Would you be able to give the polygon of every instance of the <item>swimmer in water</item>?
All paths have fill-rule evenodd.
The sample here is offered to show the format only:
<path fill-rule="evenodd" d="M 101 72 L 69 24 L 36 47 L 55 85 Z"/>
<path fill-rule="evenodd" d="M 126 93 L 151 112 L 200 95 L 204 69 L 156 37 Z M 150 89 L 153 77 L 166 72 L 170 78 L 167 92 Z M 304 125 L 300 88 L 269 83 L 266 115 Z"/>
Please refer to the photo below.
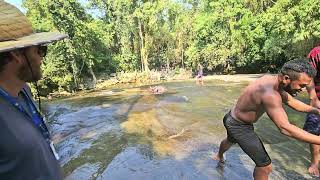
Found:
<path fill-rule="evenodd" d="M 167 90 L 164 86 L 152 86 L 150 87 L 149 88 L 149 92 L 153 94 L 162 94 L 168 91 Z"/>

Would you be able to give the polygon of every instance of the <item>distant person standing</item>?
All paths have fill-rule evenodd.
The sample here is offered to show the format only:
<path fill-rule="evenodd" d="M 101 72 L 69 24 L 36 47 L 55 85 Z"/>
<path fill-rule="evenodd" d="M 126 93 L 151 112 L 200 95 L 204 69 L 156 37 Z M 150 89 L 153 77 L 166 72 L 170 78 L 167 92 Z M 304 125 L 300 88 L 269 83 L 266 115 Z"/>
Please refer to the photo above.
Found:
<path fill-rule="evenodd" d="M 56 152 L 48 130 L 42 115 L 33 100 L 30 89 L 26 83 L 29 82 L 35 82 L 41 79 L 42 75 L 40 66 L 47 52 L 47 48 L 46 44 L 66 38 L 67 35 L 56 32 L 46 32 L 38 33 L 34 32 L 30 23 L 24 15 L 15 7 L 1 0 L 0 1 L 0 125 L 1 129 L 0 134 L 0 180 L 19 180 L 23 179 L 30 180 L 62 180 L 61 168 L 58 161 L 59 157 Z"/>
<path fill-rule="evenodd" d="M 199 62 L 197 68 L 198 73 L 196 77 L 196 83 L 202 85 L 204 84 L 203 79 L 203 67 Z"/>

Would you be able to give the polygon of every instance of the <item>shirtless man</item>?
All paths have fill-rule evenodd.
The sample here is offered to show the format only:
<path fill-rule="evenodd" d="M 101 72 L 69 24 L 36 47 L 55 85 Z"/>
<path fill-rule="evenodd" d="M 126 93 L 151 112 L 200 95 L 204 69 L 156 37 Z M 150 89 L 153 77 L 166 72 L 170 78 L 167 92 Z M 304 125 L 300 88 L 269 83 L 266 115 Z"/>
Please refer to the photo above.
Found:
<path fill-rule="evenodd" d="M 286 104 L 297 111 L 309 113 L 319 114 L 320 112 L 317 108 L 307 105 L 293 98 L 295 96 L 305 87 L 309 84 L 316 73 L 314 68 L 305 60 L 295 59 L 284 64 L 284 65 L 278 75 L 266 75 L 258 79 L 245 88 L 242 94 L 235 105 L 230 112 L 226 114 L 223 120 L 224 125 L 227 131 L 227 138 L 221 142 L 218 154 L 214 158 L 215 160 L 219 160 L 219 164 L 223 163 L 223 155 L 233 144 L 238 143 L 244 152 L 255 162 L 256 166 L 254 170 L 253 176 L 255 180 L 259 179 L 268 179 L 268 175 L 272 172 L 271 160 L 262 143 L 257 134 L 255 134 L 253 125 L 261 116 L 265 112 L 279 129 L 281 133 L 290 137 L 306 142 L 314 144 L 320 144 L 320 137 L 309 133 L 291 124 L 283 107 L 282 103 Z"/>

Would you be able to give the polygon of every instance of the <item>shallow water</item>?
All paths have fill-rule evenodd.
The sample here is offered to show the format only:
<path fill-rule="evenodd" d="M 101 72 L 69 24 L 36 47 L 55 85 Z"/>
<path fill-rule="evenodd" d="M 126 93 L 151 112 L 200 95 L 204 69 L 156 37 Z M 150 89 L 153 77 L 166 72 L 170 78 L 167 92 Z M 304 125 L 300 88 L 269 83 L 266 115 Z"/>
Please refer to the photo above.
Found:
<path fill-rule="evenodd" d="M 47 103 L 45 108 L 49 117 L 52 132 L 61 158 L 65 179 L 72 180 L 100 179 L 132 180 L 151 179 L 189 180 L 200 179 L 226 179 L 235 180 L 252 179 L 254 163 L 237 145 L 231 148 L 226 154 L 226 164 L 224 169 L 216 168 L 216 161 L 211 159 L 213 152 L 217 152 L 219 144 L 226 134 L 222 121 L 224 114 L 228 112 L 247 83 L 233 83 L 221 81 L 209 81 L 203 86 L 196 86 L 194 82 L 175 82 L 163 84 L 170 92 L 162 95 L 150 95 L 147 91 L 148 87 L 106 90 L 87 93 L 79 96 L 61 100 L 55 100 Z M 273 172 L 269 179 L 304 179 L 309 178 L 306 169 L 309 162 L 308 144 L 287 138 L 280 134 L 278 130 L 268 118 L 264 117 L 255 125 L 256 131 L 264 142 L 267 150 L 273 162 Z M 289 117 L 293 123 L 302 128 L 305 114 L 297 113 L 290 110 Z"/>

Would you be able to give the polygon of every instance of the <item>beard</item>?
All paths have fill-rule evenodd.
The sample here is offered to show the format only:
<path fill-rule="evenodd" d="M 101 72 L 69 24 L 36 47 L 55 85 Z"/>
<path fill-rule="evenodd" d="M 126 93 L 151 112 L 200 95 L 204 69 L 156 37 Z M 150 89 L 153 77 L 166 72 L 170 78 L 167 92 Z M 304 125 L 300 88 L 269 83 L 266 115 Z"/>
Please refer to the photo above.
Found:
<path fill-rule="evenodd" d="M 290 94 L 290 95 L 294 97 L 298 95 L 298 91 L 299 92 L 301 91 L 299 90 L 292 89 L 290 85 L 287 86 L 283 88 L 284 90 L 285 91 Z"/>
<path fill-rule="evenodd" d="M 33 67 L 31 63 L 32 72 L 27 63 L 25 63 L 25 64 L 20 67 L 18 73 L 18 75 L 19 79 L 20 79 L 26 82 L 35 82 L 41 79 L 42 75 L 41 69 L 39 65 L 39 67 L 34 66 Z"/>

